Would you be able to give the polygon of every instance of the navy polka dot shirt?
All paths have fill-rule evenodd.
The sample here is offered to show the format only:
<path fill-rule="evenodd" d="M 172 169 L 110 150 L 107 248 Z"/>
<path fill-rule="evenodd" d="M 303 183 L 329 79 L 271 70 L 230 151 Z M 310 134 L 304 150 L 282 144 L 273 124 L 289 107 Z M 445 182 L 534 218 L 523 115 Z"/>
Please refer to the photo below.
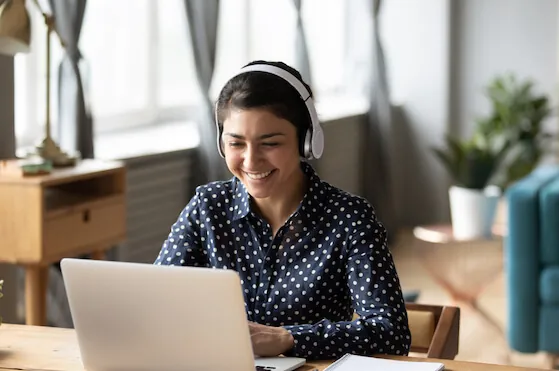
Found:
<path fill-rule="evenodd" d="M 196 188 L 196 193 L 174 224 L 155 262 L 162 265 L 200 266 L 235 270 L 240 274 L 248 320 L 270 326 L 282 326 L 293 334 L 295 344 L 289 355 L 310 359 L 338 357 L 346 353 L 369 355 L 381 353 L 403 355 L 408 354 L 411 341 L 406 310 L 396 269 L 387 245 L 385 229 L 376 218 L 373 208 L 363 199 L 340 190 L 321 180 L 309 164 L 302 162 L 301 166 L 310 180 L 310 187 L 301 204 L 274 236 L 269 224 L 251 209 L 249 195 L 243 184 L 235 177 L 228 181 L 213 182 Z M 359 316 L 352 321 L 354 312 Z"/>

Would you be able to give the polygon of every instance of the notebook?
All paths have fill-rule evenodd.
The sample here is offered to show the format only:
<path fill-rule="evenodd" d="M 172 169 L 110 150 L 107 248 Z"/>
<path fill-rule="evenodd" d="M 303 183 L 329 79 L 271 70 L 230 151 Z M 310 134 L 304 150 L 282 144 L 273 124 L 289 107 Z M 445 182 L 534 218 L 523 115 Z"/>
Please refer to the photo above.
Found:
<path fill-rule="evenodd" d="M 324 371 L 373 371 L 377 370 L 390 371 L 441 371 L 445 369 L 444 364 L 435 362 L 426 362 L 410 361 L 394 360 L 370 357 L 346 354 L 338 360 L 325 369 Z"/>

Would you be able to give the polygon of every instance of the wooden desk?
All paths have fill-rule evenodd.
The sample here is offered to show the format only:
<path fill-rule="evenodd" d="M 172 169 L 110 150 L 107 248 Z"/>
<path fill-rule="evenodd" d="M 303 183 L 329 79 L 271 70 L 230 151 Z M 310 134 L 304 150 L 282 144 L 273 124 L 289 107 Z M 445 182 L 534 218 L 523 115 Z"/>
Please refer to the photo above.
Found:
<path fill-rule="evenodd" d="M 80 359 L 79 350 L 74 330 L 35 326 L 2 324 L 0 328 L 0 371 L 16 370 L 31 371 L 83 371 Z M 448 371 L 520 371 L 537 370 L 527 368 L 455 361 L 425 359 L 420 358 L 387 356 L 386 358 L 422 361 L 435 361 L 444 363 Z M 316 368 L 321 371 L 331 362 L 322 361 L 320 362 L 310 362 L 299 371 L 309 371 Z"/>
<path fill-rule="evenodd" d="M 16 264 L 25 268 L 25 285 L 26 323 L 32 325 L 46 325 L 46 303 L 48 271 L 49 266 L 65 257 L 74 257 L 84 254 L 90 254 L 95 258 L 102 258 L 105 250 L 123 241 L 125 234 L 126 215 L 125 198 L 126 187 L 125 168 L 121 163 L 93 160 L 83 160 L 73 167 L 55 169 L 50 174 L 25 177 L 0 173 L 0 262 Z"/>

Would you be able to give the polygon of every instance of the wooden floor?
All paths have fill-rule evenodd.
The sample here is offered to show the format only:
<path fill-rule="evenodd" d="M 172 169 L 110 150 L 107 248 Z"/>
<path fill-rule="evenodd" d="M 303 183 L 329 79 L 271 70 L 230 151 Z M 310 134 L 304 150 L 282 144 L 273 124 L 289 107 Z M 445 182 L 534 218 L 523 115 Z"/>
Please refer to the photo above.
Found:
<path fill-rule="evenodd" d="M 461 307 L 461 319 L 460 350 L 456 360 L 478 361 L 487 363 L 506 364 L 528 367 L 546 368 L 550 365 L 545 354 L 528 355 L 510 352 L 503 334 L 506 321 L 506 301 L 504 275 L 500 274 L 496 279 L 487 286 L 480 296 L 480 306 L 488 312 L 501 328 L 501 330 L 488 326 L 486 322 L 472 311 Z M 429 273 L 418 260 L 416 252 L 418 242 L 413 237 L 411 231 L 404 231 L 398 237 L 398 242 L 392 249 L 397 268 L 401 281 L 404 290 L 419 289 L 421 293 L 418 302 L 433 304 L 454 304 L 447 293 L 433 279 Z"/>

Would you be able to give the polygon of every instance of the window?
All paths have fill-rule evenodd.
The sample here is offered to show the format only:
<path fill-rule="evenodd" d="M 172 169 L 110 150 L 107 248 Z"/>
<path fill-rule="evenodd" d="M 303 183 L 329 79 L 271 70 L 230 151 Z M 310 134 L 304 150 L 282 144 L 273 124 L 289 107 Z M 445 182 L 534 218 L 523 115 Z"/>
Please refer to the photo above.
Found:
<path fill-rule="evenodd" d="M 199 98 L 193 60 L 191 56 L 186 25 L 186 17 L 183 0 L 95 0 L 88 3 L 80 43 L 82 52 L 90 67 L 88 76 L 92 109 L 99 132 L 153 123 L 164 120 L 180 119 L 188 114 L 189 108 L 195 107 Z"/>
<path fill-rule="evenodd" d="M 84 57 L 81 69 L 83 82 L 88 94 L 97 134 L 144 125 L 152 125 L 163 121 L 182 120 L 194 117 L 200 102 L 200 95 L 183 0 L 96 0 L 88 2 L 80 39 L 80 49 Z M 255 59 L 282 60 L 291 65 L 295 65 L 296 13 L 292 0 L 263 1 L 259 0 L 225 0 L 221 2 L 216 63 L 210 94 L 215 98 L 224 82 L 241 66 Z M 348 46 L 359 47 L 353 34 L 359 31 L 350 26 L 347 0 L 305 0 L 302 11 L 313 81 L 313 89 L 319 102 L 322 98 L 346 95 L 351 91 L 353 75 L 347 75 L 348 68 L 364 61 L 348 61 L 348 57 L 363 59 L 363 53 L 348 53 Z M 39 132 L 44 122 L 45 102 L 45 57 L 44 28 L 39 13 L 31 10 L 33 26 L 32 53 L 16 56 L 16 125 L 18 145 L 26 145 L 40 138 Z M 53 35 L 51 77 L 52 125 L 56 130 L 56 89 L 58 64 L 62 56 L 62 50 Z M 359 34 L 357 40 L 364 40 Z"/>
<path fill-rule="evenodd" d="M 310 64 L 314 87 L 317 92 L 318 100 L 323 96 L 344 94 L 346 87 L 345 81 L 346 63 L 346 46 L 349 41 L 349 35 L 347 31 L 347 16 L 346 9 L 348 5 L 346 1 L 334 0 L 312 0 L 303 2 L 302 12 L 303 20 L 309 52 Z"/>
<path fill-rule="evenodd" d="M 199 96 L 194 67 L 189 46 L 183 0 L 96 0 L 88 2 L 80 39 L 80 49 L 84 57 L 80 67 L 82 78 L 95 120 L 95 130 L 99 133 L 186 117 L 198 103 Z M 45 119 L 46 82 L 45 67 L 46 63 L 45 32 L 41 16 L 32 8 L 30 12 L 33 18 L 32 53 L 16 56 L 16 133 L 19 145 L 29 145 L 41 138 Z M 63 53 L 57 38 L 53 35 L 51 45 L 51 115 L 53 126 L 53 134 L 56 134 L 57 100 L 57 72 Z"/>
<path fill-rule="evenodd" d="M 230 75 L 241 66 L 253 60 L 280 60 L 295 67 L 296 59 L 295 50 L 296 36 L 296 11 L 292 0 L 272 1 L 250 0 L 227 0 L 222 2 L 217 63 L 211 94 L 216 97 L 220 88 Z M 302 8 L 303 27 L 305 31 L 311 69 L 313 88 L 317 101 L 326 96 L 347 94 L 347 67 L 346 48 L 352 37 L 348 32 L 348 27 L 348 2 L 344 0 L 304 0 Z M 231 63 L 232 56 L 239 63 Z M 357 37 L 361 42 L 364 37 Z"/>

